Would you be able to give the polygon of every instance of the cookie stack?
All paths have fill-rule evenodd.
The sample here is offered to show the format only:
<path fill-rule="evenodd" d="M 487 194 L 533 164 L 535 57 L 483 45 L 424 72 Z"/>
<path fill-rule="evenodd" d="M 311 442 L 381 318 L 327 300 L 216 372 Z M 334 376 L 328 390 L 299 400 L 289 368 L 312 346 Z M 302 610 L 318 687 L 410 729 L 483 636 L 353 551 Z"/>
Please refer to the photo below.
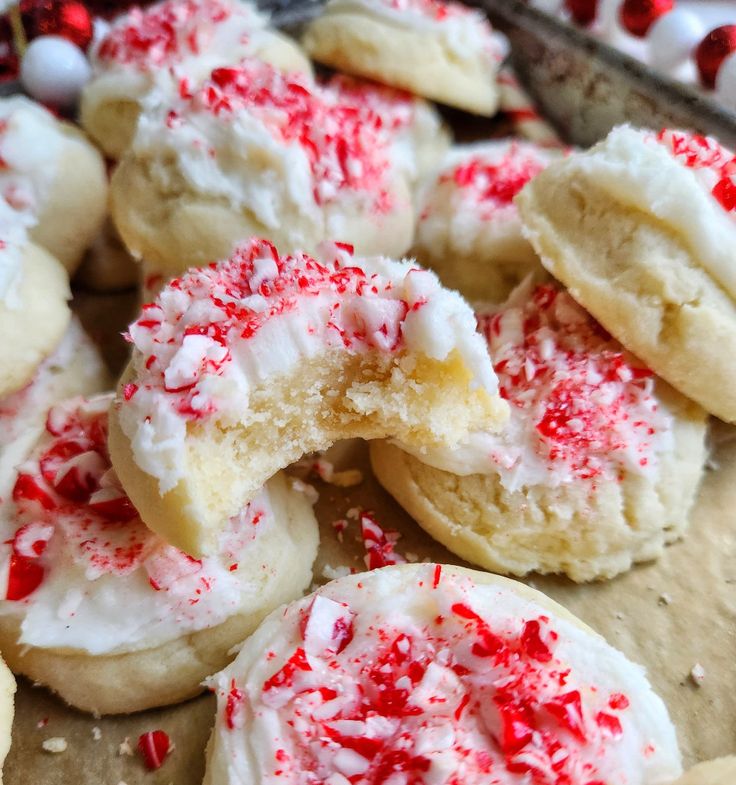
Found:
<path fill-rule="evenodd" d="M 0 318 L 11 338 L 0 356 L 0 518 L 7 589 L 0 606 L 0 652 L 13 670 L 51 688 L 74 707 L 99 714 L 127 713 L 183 701 L 208 685 L 218 697 L 205 781 L 210 785 L 277 782 L 293 785 L 482 785 L 667 785 L 683 773 L 675 729 L 640 668 L 544 594 L 495 574 L 561 573 L 578 582 L 613 578 L 683 537 L 705 465 L 707 414 L 734 422 L 728 347 L 734 336 L 735 157 L 710 138 L 621 127 L 588 153 L 512 139 L 457 146 L 430 99 L 488 117 L 496 111 L 503 40 L 477 11 L 438 0 L 332 0 L 304 32 L 303 45 L 314 60 L 345 72 L 317 79 L 307 56 L 252 6 L 234 0 L 169 0 L 118 18 L 92 46 L 93 73 L 80 109 L 83 128 L 113 162 L 108 231 L 125 245 L 99 279 L 108 282 L 136 259 L 146 302 L 126 332 L 132 355 L 113 392 L 96 350 L 70 312 L 68 276 L 108 219 L 103 159 L 86 138 L 22 98 L 1 107 Z M 354 437 L 369 440 L 374 476 L 431 537 L 485 572 L 447 565 L 397 563 L 338 579 L 309 594 L 319 542 L 314 489 L 288 471 L 302 456 Z M 12 140 L 23 125 L 49 140 L 38 163 Z"/>

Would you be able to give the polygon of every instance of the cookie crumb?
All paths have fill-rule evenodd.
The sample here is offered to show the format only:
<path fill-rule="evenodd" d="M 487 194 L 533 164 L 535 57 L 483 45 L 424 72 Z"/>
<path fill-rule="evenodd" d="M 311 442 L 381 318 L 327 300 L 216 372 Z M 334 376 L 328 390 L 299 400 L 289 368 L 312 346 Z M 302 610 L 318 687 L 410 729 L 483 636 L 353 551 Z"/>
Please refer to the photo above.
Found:
<path fill-rule="evenodd" d="M 100 728 L 96 726 L 94 726 L 91 730 L 92 737 L 94 741 L 99 741 L 102 737 L 102 733 Z"/>
<path fill-rule="evenodd" d="M 292 486 L 293 490 L 303 493 L 309 502 L 315 504 L 319 498 L 319 494 L 315 488 L 310 484 L 303 481 L 297 478 L 292 478 Z"/>
<path fill-rule="evenodd" d="M 44 717 L 38 721 L 36 725 L 37 729 L 41 729 L 47 726 L 49 719 L 48 717 Z"/>
<path fill-rule="evenodd" d="M 701 687 L 706 675 L 705 670 L 700 663 L 695 663 L 690 672 L 690 677 L 693 683 L 698 687 Z"/>
<path fill-rule="evenodd" d="M 61 737 L 52 737 L 42 741 L 42 747 L 44 751 L 56 754 L 64 752 L 67 748 L 67 742 L 65 738 Z"/>
<path fill-rule="evenodd" d="M 670 594 L 664 591 L 658 598 L 658 604 L 665 606 L 669 606 L 672 602 L 672 598 Z"/>
<path fill-rule="evenodd" d="M 347 518 L 355 520 L 359 518 L 361 510 L 357 507 L 352 507 L 347 510 L 346 514 Z"/>
<path fill-rule="evenodd" d="M 118 751 L 118 755 L 123 756 L 133 756 L 133 750 L 131 746 L 129 737 L 125 737 L 124 741 L 119 744 Z"/>
<path fill-rule="evenodd" d="M 322 576 L 329 580 L 334 580 L 351 574 L 350 568 L 343 566 L 334 567 L 327 564 L 322 569 Z"/>
<path fill-rule="evenodd" d="M 416 553 L 408 551 L 404 553 L 405 557 L 409 563 L 415 563 L 419 560 L 419 556 Z"/>
<path fill-rule="evenodd" d="M 623 620 L 624 618 L 624 614 L 621 612 L 619 611 L 615 613 L 615 618 L 618 620 Z"/>

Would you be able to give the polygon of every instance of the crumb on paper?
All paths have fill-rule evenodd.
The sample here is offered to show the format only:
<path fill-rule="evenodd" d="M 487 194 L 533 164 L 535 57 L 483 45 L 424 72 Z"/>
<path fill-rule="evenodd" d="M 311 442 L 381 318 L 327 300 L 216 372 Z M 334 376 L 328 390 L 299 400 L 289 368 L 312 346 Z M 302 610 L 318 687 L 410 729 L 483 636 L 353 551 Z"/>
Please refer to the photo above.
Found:
<path fill-rule="evenodd" d="M 337 540 L 341 543 L 343 542 L 343 534 L 348 525 L 348 521 L 345 519 L 338 519 L 333 521 L 332 521 L 331 525 L 336 533 Z"/>
<path fill-rule="evenodd" d="M 41 729 L 47 726 L 49 719 L 48 717 L 44 717 L 38 721 L 36 725 L 37 729 Z"/>
<path fill-rule="evenodd" d="M 133 756 L 133 750 L 131 746 L 129 737 L 125 737 L 124 741 L 119 744 L 118 751 L 119 756 Z"/>
<path fill-rule="evenodd" d="M 322 576 L 329 580 L 335 580 L 351 574 L 351 568 L 344 566 L 340 566 L 334 567 L 326 563 L 323 567 L 321 572 Z"/>
<path fill-rule="evenodd" d="M 706 675 L 705 670 L 700 663 L 695 663 L 692 668 L 690 672 L 690 677 L 692 681 L 696 686 L 700 687 L 703 683 Z"/>
<path fill-rule="evenodd" d="M 360 517 L 361 509 L 357 507 L 352 507 L 347 510 L 346 514 L 347 518 L 351 519 L 356 520 Z"/>
<path fill-rule="evenodd" d="M 92 737 L 94 741 L 99 741 L 102 737 L 102 732 L 100 728 L 96 726 L 94 726 L 91 730 Z"/>
<path fill-rule="evenodd" d="M 667 606 L 672 603 L 672 597 L 668 592 L 664 592 L 659 595 L 658 602 L 660 605 Z"/>
<path fill-rule="evenodd" d="M 358 469 L 348 469 L 340 471 L 336 471 L 332 463 L 323 458 L 319 458 L 313 462 L 310 468 L 311 472 L 321 479 L 323 482 L 334 485 L 338 487 L 352 487 L 363 482 L 363 473 Z"/>
<path fill-rule="evenodd" d="M 624 615 L 622 612 L 618 611 L 614 614 L 617 620 L 622 620 L 624 619 Z"/>
<path fill-rule="evenodd" d="M 403 554 L 409 563 L 415 563 L 419 560 L 419 556 L 415 553 L 413 552 L 407 551 Z"/>
<path fill-rule="evenodd" d="M 44 751 L 56 754 L 65 752 L 68 746 L 66 739 L 62 737 L 52 737 L 42 741 L 42 747 Z"/>
<path fill-rule="evenodd" d="M 312 485 L 297 478 L 292 478 L 292 486 L 293 490 L 303 493 L 311 504 L 315 504 L 319 498 L 319 493 Z"/>

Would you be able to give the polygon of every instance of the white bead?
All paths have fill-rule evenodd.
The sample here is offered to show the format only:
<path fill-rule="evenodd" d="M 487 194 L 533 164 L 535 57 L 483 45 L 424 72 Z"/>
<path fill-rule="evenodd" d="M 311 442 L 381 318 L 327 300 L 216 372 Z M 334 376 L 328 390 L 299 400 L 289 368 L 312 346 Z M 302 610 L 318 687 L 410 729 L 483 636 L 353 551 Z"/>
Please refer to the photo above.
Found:
<path fill-rule="evenodd" d="M 75 104 L 83 87 L 89 79 L 91 74 L 89 63 L 80 48 L 66 39 L 58 36 L 41 36 L 31 41 L 21 62 L 20 77 L 22 85 L 31 96 L 39 101 L 58 107 L 68 107 Z"/>
<path fill-rule="evenodd" d="M 716 79 L 716 99 L 732 111 L 736 111 L 736 52 L 733 52 L 723 61 L 718 71 Z"/>
<path fill-rule="evenodd" d="M 647 39 L 649 50 L 649 62 L 654 68 L 664 71 L 668 71 L 681 65 L 687 61 L 695 48 L 706 34 L 705 26 L 698 16 L 688 10 L 676 8 L 655 21 L 648 34 Z"/>

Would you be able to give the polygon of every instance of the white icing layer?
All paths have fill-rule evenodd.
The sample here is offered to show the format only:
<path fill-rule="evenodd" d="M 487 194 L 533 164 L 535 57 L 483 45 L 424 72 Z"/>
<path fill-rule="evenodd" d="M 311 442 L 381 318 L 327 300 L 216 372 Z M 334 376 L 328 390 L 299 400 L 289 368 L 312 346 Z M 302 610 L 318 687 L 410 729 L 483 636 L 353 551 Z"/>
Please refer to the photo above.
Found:
<path fill-rule="evenodd" d="M 125 388 L 119 416 L 121 427 L 130 440 L 136 462 L 145 471 L 158 479 L 162 494 L 174 486 L 183 475 L 183 447 L 188 423 L 213 418 L 225 425 L 238 422 L 253 390 L 290 373 L 303 361 L 329 351 L 397 353 L 403 351 L 441 361 L 456 351 L 467 366 L 474 383 L 495 394 L 497 384 L 483 339 L 476 333 L 472 311 L 458 294 L 443 289 L 434 274 L 407 263 L 381 258 L 359 259 L 343 246 L 326 247 L 319 261 L 304 254 L 281 257 L 268 241 L 252 240 L 238 248 L 231 259 L 212 269 L 194 270 L 168 285 L 130 328 L 134 383 Z"/>
<path fill-rule="evenodd" d="M 0 307 L 4 306 L 12 310 L 17 310 L 21 307 L 20 288 L 23 278 L 23 262 L 24 250 L 28 242 L 28 236 L 25 228 L 22 224 L 15 221 L 14 212 L 0 199 Z"/>
<path fill-rule="evenodd" d="M 500 37 L 494 33 L 487 17 L 478 11 L 456 2 L 444 2 L 440 0 L 328 0 L 324 13 L 346 13 L 355 12 L 376 17 L 395 26 L 438 36 L 458 60 L 472 60 L 480 56 L 492 62 L 502 59 L 504 46 Z"/>
<path fill-rule="evenodd" d="M 338 580 L 270 617 L 244 646 L 234 663 L 212 680 L 217 689 L 218 709 L 205 782 L 209 785 L 232 783 L 310 785 L 367 785 L 380 782 L 396 785 L 584 785 L 662 785 L 682 772 L 675 734 L 663 703 L 652 691 L 642 670 L 592 632 L 552 613 L 522 586 L 511 583 L 474 584 L 469 576 L 437 564 L 379 570 Z"/>
<path fill-rule="evenodd" d="M 504 487 L 511 492 L 534 485 L 556 486 L 576 481 L 616 480 L 625 472 L 655 477 L 659 468 L 659 456 L 673 448 L 672 417 L 654 392 L 654 377 L 615 341 L 565 292 L 550 284 L 534 288 L 522 283 L 502 307 L 479 312 L 478 323 L 488 342 L 502 396 L 510 403 L 510 419 L 502 434 L 478 432 L 456 450 L 429 448 L 423 451 L 400 445 L 424 462 L 459 475 L 498 474 Z"/>
<path fill-rule="evenodd" d="M 437 173 L 421 188 L 418 198 L 416 244 L 439 256 L 446 250 L 474 257 L 474 261 L 481 262 L 484 249 L 493 254 L 493 249 L 499 242 L 512 238 L 522 241 L 521 220 L 512 199 L 529 180 L 541 171 L 556 157 L 554 153 L 531 143 L 514 140 L 501 140 L 454 147 L 445 157 Z"/>
<path fill-rule="evenodd" d="M 736 298 L 736 266 L 733 260 L 733 249 L 736 245 L 736 159 L 732 152 L 722 147 L 713 139 L 674 131 L 662 132 L 659 136 L 626 125 L 614 129 L 605 140 L 587 152 L 573 156 L 561 165 L 569 172 L 576 173 L 624 204 L 653 216 L 682 238 L 695 258 L 732 297 Z"/>
<path fill-rule="evenodd" d="M 169 545 L 146 528 L 120 486 L 110 465 L 106 447 L 107 411 L 113 397 L 111 393 L 88 400 L 73 398 L 50 410 L 45 433 L 26 461 L 20 466 L 12 497 L 3 505 L 0 585 L 6 587 L 0 612 L 21 618 L 20 643 L 45 648 L 72 648 L 99 655 L 152 647 L 195 631 L 216 626 L 237 613 L 257 612 L 278 582 L 284 579 L 278 563 L 291 563 L 295 544 L 289 529 L 294 511 L 289 495 L 298 495 L 280 477 L 273 479 L 239 515 L 231 519 L 220 536 L 218 554 L 197 561 Z M 302 533 L 303 583 L 307 583 L 316 546 L 316 522 L 307 515 L 297 522 Z M 286 562 L 275 563 L 273 555 L 280 552 Z"/>

